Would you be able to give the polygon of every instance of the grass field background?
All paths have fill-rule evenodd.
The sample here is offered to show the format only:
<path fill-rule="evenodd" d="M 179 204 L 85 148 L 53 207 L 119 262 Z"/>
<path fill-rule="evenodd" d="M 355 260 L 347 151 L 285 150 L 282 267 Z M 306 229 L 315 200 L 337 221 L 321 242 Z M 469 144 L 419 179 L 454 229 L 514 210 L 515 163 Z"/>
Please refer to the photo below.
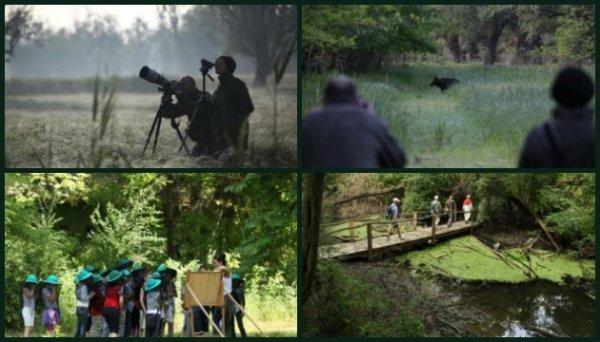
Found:
<path fill-rule="evenodd" d="M 561 66 L 555 65 L 486 66 L 467 64 L 420 64 L 407 67 L 395 66 L 386 67 L 379 71 L 359 74 L 348 73 L 357 83 L 360 97 L 374 104 L 375 110 L 387 121 L 391 131 L 403 147 L 408 157 L 408 167 L 432 167 L 455 168 L 482 167 L 516 167 L 521 147 L 529 130 L 550 117 L 554 104 L 548 89 Z M 304 116 L 321 104 L 323 86 L 335 73 L 303 75 L 302 92 L 302 108 Z M 429 86 L 434 76 L 459 78 L 460 83 L 442 94 L 438 88 Z M 586 69 L 592 76 L 595 72 L 594 67 Z"/>
<path fill-rule="evenodd" d="M 123 152 L 128 162 L 134 167 L 208 167 L 247 166 L 294 167 L 296 163 L 296 151 L 297 95 L 295 75 L 285 75 L 278 92 L 278 133 L 277 144 L 273 145 L 272 125 L 273 111 L 273 99 L 268 89 L 251 87 L 250 76 L 242 77 L 248 85 L 255 109 L 250 118 L 249 154 L 233 165 L 230 161 L 217 160 L 206 157 L 187 157 L 184 151 L 177 153 L 180 143 L 175 130 L 171 128 L 169 120 L 163 120 L 155 156 L 151 154 L 151 142 L 145 156 L 141 157 L 146 138 L 160 102 L 160 93 L 155 91 L 156 86 L 147 84 L 147 92 L 122 92 L 117 85 L 115 108 L 110 118 L 108 130 L 103 143 Z M 68 167 L 77 167 L 78 158 L 89 156 L 92 137 L 96 128 L 92 120 L 93 87 L 88 86 L 93 79 L 78 80 L 39 80 L 46 85 L 52 85 L 45 88 L 36 87 L 36 80 L 8 81 L 5 93 L 5 165 L 9 167 Z M 61 92 L 61 85 L 69 85 L 73 83 L 81 86 L 82 92 Z M 102 166 L 127 167 L 122 161 L 108 161 Z M 129 89 L 128 80 L 123 80 L 123 89 Z M 24 93 L 28 83 L 31 87 L 31 94 Z M 187 144 L 191 151 L 194 144 L 189 138 Z M 184 118 L 180 126 L 183 131 L 187 124 Z M 207 85 L 207 90 L 212 91 L 216 84 Z M 146 83 L 138 79 L 138 83 Z"/>

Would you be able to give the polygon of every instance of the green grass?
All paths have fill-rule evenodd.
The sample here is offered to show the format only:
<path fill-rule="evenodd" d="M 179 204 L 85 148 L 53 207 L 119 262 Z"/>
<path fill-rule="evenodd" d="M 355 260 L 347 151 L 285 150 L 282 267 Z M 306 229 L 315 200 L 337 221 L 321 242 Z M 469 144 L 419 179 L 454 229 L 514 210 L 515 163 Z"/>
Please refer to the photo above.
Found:
<path fill-rule="evenodd" d="M 467 281 L 477 281 L 519 283 L 533 280 L 534 278 L 528 276 L 526 268 L 521 266 L 506 254 L 509 254 L 527 265 L 525 256 L 520 249 L 514 249 L 503 251 L 504 259 L 509 262 L 512 266 L 506 264 L 481 242 L 471 235 L 454 239 L 420 251 L 412 251 L 398 258 L 402 262 L 409 261 L 411 266 L 416 269 L 431 274 L 440 274 L 448 277 L 461 279 Z M 532 268 L 539 278 L 562 284 L 564 277 L 584 278 L 592 281 L 595 277 L 595 263 L 590 260 L 577 261 L 565 255 L 542 250 L 533 250 L 531 257 Z"/>
<path fill-rule="evenodd" d="M 169 120 L 163 120 L 155 156 L 151 154 L 152 141 L 144 157 L 140 157 L 160 100 L 160 94 L 156 92 L 148 93 L 125 92 L 117 86 L 114 106 L 101 144 L 91 148 L 98 124 L 92 121 L 93 92 L 89 92 L 91 79 L 78 80 L 88 85 L 81 92 L 55 93 L 56 87 L 63 83 L 76 82 L 71 80 L 54 80 L 46 94 L 15 94 L 6 90 L 5 95 L 5 166 L 10 167 L 68 167 L 77 167 L 81 159 L 94 154 L 93 150 L 106 150 L 119 151 L 133 167 L 231 167 L 235 166 L 254 167 L 293 167 L 296 163 L 296 140 L 297 107 L 296 76 L 290 75 L 284 79 L 279 91 L 278 145 L 274 147 L 271 133 L 272 123 L 272 99 L 266 89 L 252 87 L 251 82 L 247 82 L 255 108 L 250 118 L 249 154 L 229 161 L 211 159 L 204 157 L 187 157 L 184 151 L 178 153 L 180 143 L 175 130 L 171 128 Z M 102 167 L 129 167 L 127 163 L 107 158 Z M 31 85 L 37 92 L 43 90 L 34 87 L 36 80 L 23 80 L 21 86 Z M 216 84 L 207 85 L 207 90 L 213 91 Z M 186 118 L 180 124 L 182 132 L 186 125 Z M 188 148 L 192 148 L 194 143 L 188 138 Z M 154 85 L 146 84 L 149 89 L 156 89 Z"/>
<path fill-rule="evenodd" d="M 422 64 L 408 67 L 388 67 L 376 72 L 349 75 L 357 82 L 361 98 L 374 102 L 376 111 L 386 119 L 392 133 L 404 148 L 408 156 L 408 167 L 516 167 L 521 146 L 529 129 L 550 117 L 553 102 L 549 95 L 550 84 L 559 69 L 559 65 L 527 66 L 488 66 L 465 64 L 446 64 L 442 65 Z M 303 75 L 302 111 L 304 116 L 320 105 L 324 84 L 335 74 Z M 443 93 L 436 87 L 428 87 L 434 76 L 458 78 L 462 82 Z M 594 75 L 593 67 L 589 72 Z"/>
<path fill-rule="evenodd" d="M 262 296 L 254 292 L 248 294 L 246 298 L 246 305 L 247 315 L 253 319 L 261 330 L 270 337 L 297 337 L 297 301 L 294 289 L 288 288 L 287 294 L 275 297 L 271 296 Z M 75 314 L 74 310 L 63 310 L 63 323 L 66 318 L 69 322 L 68 327 L 63 326 L 58 328 L 56 337 L 73 337 L 74 321 Z M 176 303 L 176 308 L 174 328 L 174 336 L 184 336 L 183 332 L 184 316 L 179 308 L 181 303 L 179 298 Z M 254 326 L 247 316 L 244 320 L 244 326 L 249 336 L 254 337 L 263 337 L 259 330 Z M 39 315 L 37 315 L 35 324 L 34 333 L 34 337 L 41 337 L 45 335 L 45 331 L 41 325 Z M 18 337 L 22 336 L 22 331 L 7 331 L 4 337 Z M 240 335 L 236 325 L 236 334 Z M 212 335 L 206 334 L 206 338 Z"/>

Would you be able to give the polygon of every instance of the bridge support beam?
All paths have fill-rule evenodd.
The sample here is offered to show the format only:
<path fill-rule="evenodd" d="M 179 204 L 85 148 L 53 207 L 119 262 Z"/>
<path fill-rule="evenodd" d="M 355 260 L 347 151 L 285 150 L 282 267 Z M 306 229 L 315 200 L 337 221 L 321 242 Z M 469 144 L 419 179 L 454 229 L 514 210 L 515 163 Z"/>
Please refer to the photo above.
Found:
<path fill-rule="evenodd" d="M 368 248 L 368 261 L 371 262 L 373 261 L 373 257 L 372 238 L 372 226 L 373 225 L 369 224 L 367 226 L 367 230 Z"/>

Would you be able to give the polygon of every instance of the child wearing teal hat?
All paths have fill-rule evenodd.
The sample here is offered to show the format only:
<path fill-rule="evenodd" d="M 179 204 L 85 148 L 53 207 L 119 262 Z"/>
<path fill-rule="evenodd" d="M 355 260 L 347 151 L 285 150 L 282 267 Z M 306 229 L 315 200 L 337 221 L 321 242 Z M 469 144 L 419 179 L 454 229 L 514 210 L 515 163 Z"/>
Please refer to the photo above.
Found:
<path fill-rule="evenodd" d="M 58 302 L 59 294 L 59 287 L 61 284 L 57 276 L 53 274 L 51 274 L 43 281 L 42 298 L 45 308 L 42 315 L 42 322 L 46 330 L 47 336 L 53 336 L 55 332 L 55 328 L 60 322 L 60 311 Z"/>
<path fill-rule="evenodd" d="M 92 273 L 84 269 L 79 272 L 76 276 L 76 287 L 75 292 L 77 304 L 76 308 L 77 328 L 74 337 L 86 337 L 87 326 L 89 315 L 89 305 L 90 299 L 96 294 L 88 289 L 94 278 Z"/>
<path fill-rule="evenodd" d="M 164 302 L 164 316 L 162 329 L 164 332 L 164 326 L 166 322 L 168 329 L 168 336 L 172 338 L 174 331 L 175 300 L 177 296 L 177 292 L 176 287 L 174 282 L 177 272 L 174 270 L 169 268 L 164 264 L 158 265 L 157 271 L 160 274 L 163 285 L 164 294 L 166 298 Z"/>
<path fill-rule="evenodd" d="M 131 333 L 132 321 L 132 314 L 134 306 L 134 298 L 135 294 L 133 289 L 133 285 L 131 277 L 131 274 L 126 268 L 123 272 L 123 297 L 125 309 L 125 315 L 121 318 L 120 327 L 120 336 L 125 338 L 129 337 Z"/>
<path fill-rule="evenodd" d="M 159 337 L 161 328 L 161 314 L 160 314 L 162 305 L 161 286 L 161 279 L 149 278 L 144 286 L 145 304 L 142 300 L 143 310 L 146 314 L 146 337 Z"/>
<path fill-rule="evenodd" d="M 104 287 L 103 280 L 102 276 L 98 274 L 94 274 L 92 283 L 90 286 L 91 290 L 94 292 L 94 296 L 90 299 L 89 306 L 89 314 L 91 318 L 91 324 L 90 328 L 89 337 L 104 337 L 103 332 L 105 323 L 104 318 L 102 315 L 102 312 L 104 304 Z"/>
<path fill-rule="evenodd" d="M 119 324 L 120 314 L 123 308 L 122 305 L 123 301 L 122 282 L 122 272 L 117 270 L 113 270 L 108 274 L 107 282 L 104 305 L 102 314 L 109 328 L 109 337 L 118 337 L 119 333 Z"/>
<path fill-rule="evenodd" d="M 32 274 L 28 274 L 23 284 L 22 289 L 23 306 L 22 310 L 22 314 L 24 321 L 24 337 L 31 337 L 31 333 L 33 329 L 35 318 L 35 305 L 36 295 L 35 290 L 38 282 L 36 276 Z"/>

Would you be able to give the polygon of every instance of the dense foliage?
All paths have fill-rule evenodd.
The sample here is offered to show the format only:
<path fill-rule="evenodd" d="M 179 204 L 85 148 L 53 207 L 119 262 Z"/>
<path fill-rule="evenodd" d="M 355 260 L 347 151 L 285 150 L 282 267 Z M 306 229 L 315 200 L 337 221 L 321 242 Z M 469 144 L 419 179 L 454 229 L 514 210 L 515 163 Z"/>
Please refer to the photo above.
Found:
<path fill-rule="evenodd" d="M 421 6 L 399 5 L 323 6 L 307 5 L 303 7 L 303 71 L 322 71 L 334 68 L 341 72 L 345 69 L 362 70 L 380 66 L 385 59 L 397 62 L 406 62 L 408 57 L 412 60 L 451 60 L 455 62 L 480 61 L 489 66 L 497 62 L 518 63 L 545 63 L 551 61 L 578 63 L 593 62 L 595 58 L 594 45 L 594 5 L 433 5 Z"/>
<path fill-rule="evenodd" d="M 21 327 L 20 302 L 20 284 L 28 273 L 34 273 L 40 278 L 53 273 L 58 275 L 63 284 L 61 306 L 63 311 L 74 312 L 73 279 L 75 272 L 88 263 L 100 268 L 112 268 L 120 257 L 126 257 L 153 267 L 166 260 L 170 266 L 182 272 L 201 263 L 209 264 L 215 251 L 224 251 L 228 253 L 230 267 L 247 280 L 249 288 L 256 289 L 255 298 L 282 296 L 289 304 L 290 288 L 295 293 L 297 273 L 296 264 L 296 180 L 294 174 L 70 174 L 7 174 L 5 184 L 5 322 L 7 330 Z M 63 327 L 66 331 L 73 327 L 74 314 L 64 315 Z M 72 216 L 88 209 L 92 213 L 89 217 L 73 223 Z"/>

